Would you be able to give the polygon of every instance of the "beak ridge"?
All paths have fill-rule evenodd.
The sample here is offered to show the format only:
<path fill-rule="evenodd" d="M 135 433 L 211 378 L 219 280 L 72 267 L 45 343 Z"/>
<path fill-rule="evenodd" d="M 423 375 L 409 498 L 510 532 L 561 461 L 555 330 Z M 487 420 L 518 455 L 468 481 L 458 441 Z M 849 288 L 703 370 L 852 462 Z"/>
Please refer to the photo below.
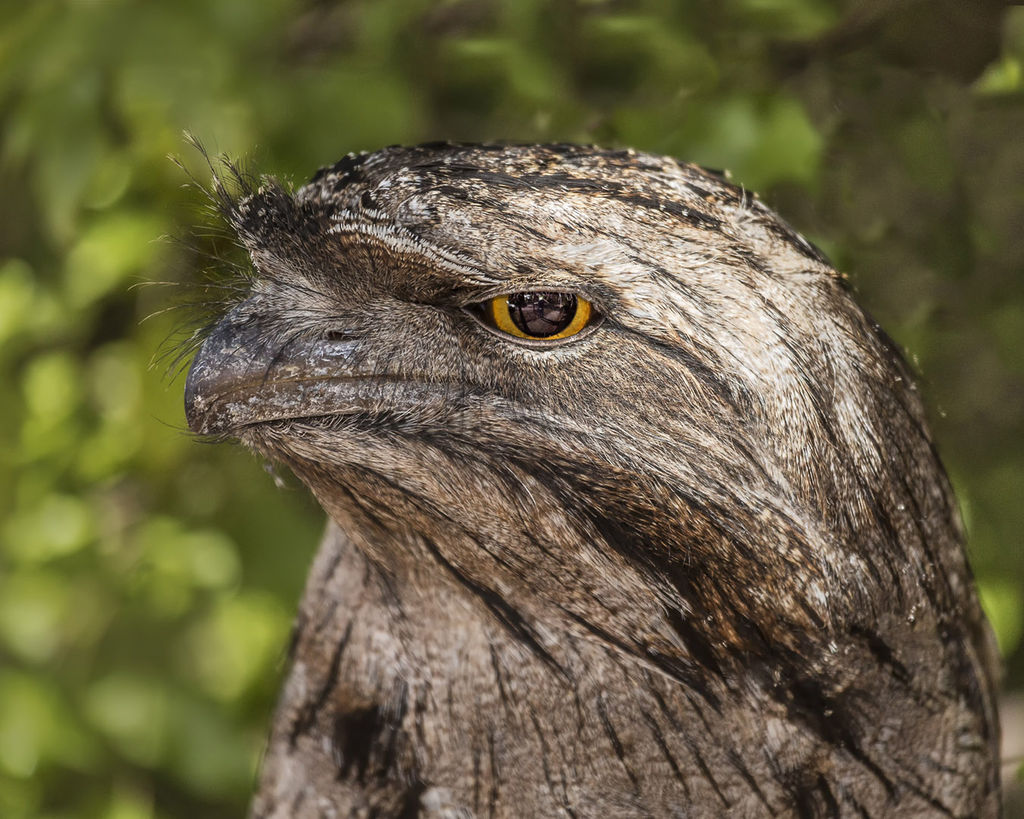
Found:
<path fill-rule="evenodd" d="M 191 431 L 203 435 L 230 433 L 250 424 L 279 419 L 330 413 L 334 408 L 330 401 L 337 402 L 339 385 L 359 376 L 352 366 L 359 340 L 287 339 L 264 326 L 247 302 L 232 310 L 220 321 L 202 344 L 191 365 L 185 385 L 185 415 Z"/>

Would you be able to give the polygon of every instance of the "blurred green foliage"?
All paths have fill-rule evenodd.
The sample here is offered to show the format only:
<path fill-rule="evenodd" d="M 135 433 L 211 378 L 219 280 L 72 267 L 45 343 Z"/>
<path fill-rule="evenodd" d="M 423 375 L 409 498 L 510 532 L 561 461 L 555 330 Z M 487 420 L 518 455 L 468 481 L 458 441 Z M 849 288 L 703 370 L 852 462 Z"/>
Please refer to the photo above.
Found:
<path fill-rule="evenodd" d="M 431 139 L 571 140 L 633 146 L 729 169 L 829 252 L 919 368 L 940 448 L 960 493 L 983 597 L 1007 660 L 1009 688 L 1024 687 L 1024 183 L 1024 9 L 986 0 L 704 0 L 448 0 L 178 0 L 39 0 L 0 4 L 0 535 L 0 816 L 140 818 L 242 815 L 277 686 L 291 617 L 322 521 L 303 491 L 281 490 L 238 448 L 201 446 L 184 433 L 180 379 L 157 354 L 179 322 L 180 289 L 146 283 L 190 280 L 220 251 L 203 229 L 183 242 L 159 241 L 210 221 L 171 153 L 203 179 L 207 172 L 181 136 L 189 128 L 209 147 L 296 182 L 349 151 Z"/>

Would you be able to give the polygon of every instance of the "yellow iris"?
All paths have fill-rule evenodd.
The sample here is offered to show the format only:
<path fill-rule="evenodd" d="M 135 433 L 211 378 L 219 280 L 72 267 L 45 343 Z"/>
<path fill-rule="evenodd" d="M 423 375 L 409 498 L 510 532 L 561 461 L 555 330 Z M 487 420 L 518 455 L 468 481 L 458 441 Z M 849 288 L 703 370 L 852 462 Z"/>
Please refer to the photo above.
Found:
<path fill-rule="evenodd" d="M 510 300 L 510 296 L 504 295 L 489 300 L 488 309 L 491 320 L 498 329 L 515 337 L 534 340 L 551 341 L 568 338 L 578 333 L 586 327 L 592 317 L 592 307 L 590 302 L 577 295 L 575 299 L 575 312 L 567 325 L 561 330 L 554 334 L 541 336 L 533 335 L 523 331 L 515 322 L 512 316 Z"/>

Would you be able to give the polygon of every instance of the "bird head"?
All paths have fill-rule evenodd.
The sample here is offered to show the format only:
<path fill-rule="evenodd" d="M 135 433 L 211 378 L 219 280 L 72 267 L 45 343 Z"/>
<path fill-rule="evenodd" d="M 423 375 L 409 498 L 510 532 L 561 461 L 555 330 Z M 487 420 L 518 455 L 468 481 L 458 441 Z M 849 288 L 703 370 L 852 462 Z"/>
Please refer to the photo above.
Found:
<path fill-rule="evenodd" d="M 528 147 L 431 145 L 346 157 L 293 194 L 273 182 L 222 199 L 224 215 L 253 261 L 251 288 L 210 331 L 191 368 L 186 389 L 186 416 L 195 433 L 231 436 L 294 471 L 362 551 L 402 586 L 426 595 L 465 591 L 538 650 L 553 657 L 560 633 L 589 636 L 683 678 L 712 671 L 733 682 L 763 658 L 787 656 L 787 670 L 819 664 L 832 637 L 856 622 L 952 609 L 968 581 L 950 489 L 934 453 L 908 371 L 894 345 L 853 300 L 845 281 L 818 252 L 756 198 L 713 172 L 645 153 L 557 145 Z"/>

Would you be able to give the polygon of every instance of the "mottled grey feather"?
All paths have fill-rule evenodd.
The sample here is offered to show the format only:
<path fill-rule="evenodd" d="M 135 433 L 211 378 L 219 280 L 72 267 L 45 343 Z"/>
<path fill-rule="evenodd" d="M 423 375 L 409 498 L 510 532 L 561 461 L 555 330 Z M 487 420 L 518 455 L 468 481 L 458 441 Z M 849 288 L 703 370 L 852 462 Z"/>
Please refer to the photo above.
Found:
<path fill-rule="evenodd" d="M 214 328 L 192 366 L 185 402 L 196 432 L 229 435 L 296 472 L 332 518 L 299 611 L 290 675 L 278 709 L 253 810 L 255 817 L 993 817 L 999 810 L 993 649 L 964 555 L 961 524 L 907 367 L 891 341 L 853 301 L 846 283 L 819 253 L 753 196 L 716 175 L 657 155 L 559 145 L 522 147 L 433 145 L 347 157 L 292 195 L 271 183 L 222 202 L 226 217 L 254 261 L 252 292 Z M 578 292 L 605 318 L 591 333 L 539 348 L 496 336 L 462 308 L 505 293 L 540 290 Z"/>

